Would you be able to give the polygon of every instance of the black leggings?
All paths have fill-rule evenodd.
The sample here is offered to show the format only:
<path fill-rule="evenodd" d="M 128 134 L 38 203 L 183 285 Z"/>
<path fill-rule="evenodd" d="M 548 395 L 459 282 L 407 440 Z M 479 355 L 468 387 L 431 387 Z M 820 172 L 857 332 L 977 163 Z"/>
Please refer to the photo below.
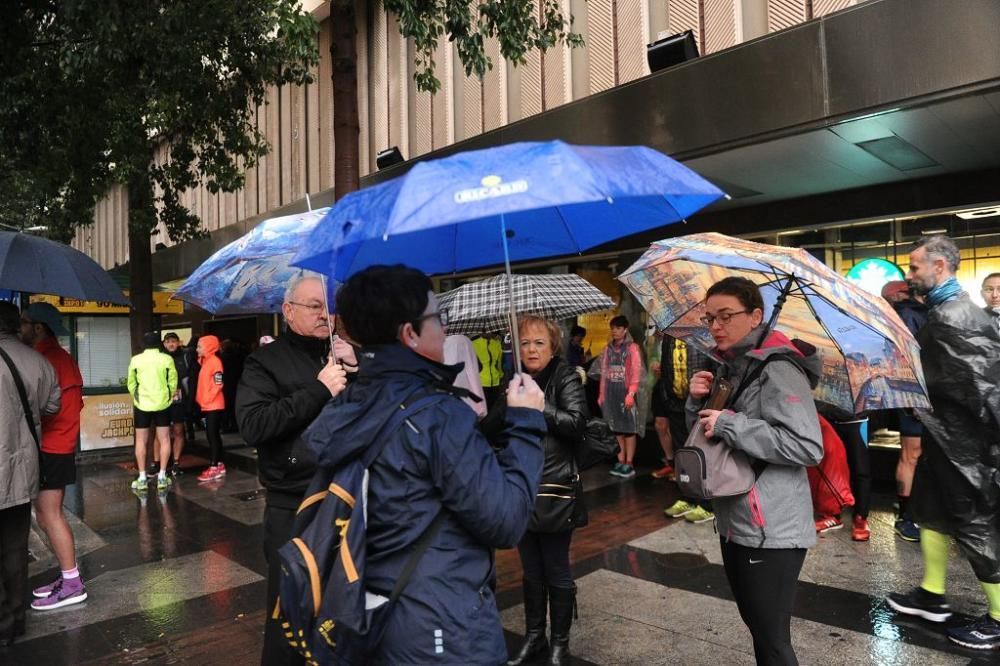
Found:
<path fill-rule="evenodd" d="M 796 666 L 798 662 L 791 643 L 790 622 L 798 577 L 806 555 L 806 549 L 766 549 L 746 547 L 721 539 L 721 547 L 725 571 L 741 617 L 752 634 L 757 666 Z"/>
<path fill-rule="evenodd" d="M 833 424 L 836 432 L 841 438 L 844 444 L 849 468 L 851 489 L 855 499 L 853 515 L 868 518 L 871 500 L 871 487 L 872 483 L 870 453 L 867 444 L 867 439 L 861 428 L 867 431 L 868 419 L 864 420 Z"/>
<path fill-rule="evenodd" d="M 223 410 L 204 411 L 206 422 L 206 435 L 208 440 L 210 452 L 210 464 L 214 466 L 220 463 L 223 449 L 221 435 L 221 428 L 225 413 Z"/>
<path fill-rule="evenodd" d="M 573 577 L 570 568 L 569 552 L 572 530 L 555 533 L 535 532 L 528 530 L 518 545 L 518 549 L 523 569 L 523 577 L 527 580 L 544 583 L 550 586 L 565 588 L 573 588 Z"/>

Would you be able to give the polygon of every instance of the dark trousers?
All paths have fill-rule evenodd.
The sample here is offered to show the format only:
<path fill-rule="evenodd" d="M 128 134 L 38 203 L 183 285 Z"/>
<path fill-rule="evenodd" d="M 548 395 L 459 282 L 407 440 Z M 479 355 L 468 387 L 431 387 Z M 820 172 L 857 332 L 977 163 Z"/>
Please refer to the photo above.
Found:
<path fill-rule="evenodd" d="M 213 466 L 221 462 L 223 449 L 221 434 L 221 428 L 225 413 L 223 409 L 204 412 L 206 423 L 206 436 L 209 444 L 210 456 L 210 462 Z"/>
<path fill-rule="evenodd" d="M 28 584 L 28 541 L 31 517 L 30 502 L 0 510 L 0 638 L 14 638 L 15 625 L 24 625 L 26 606 L 25 601 Z"/>
<path fill-rule="evenodd" d="M 305 664 L 304 658 L 298 655 L 288 644 L 279 622 L 272 618 L 279 592 L 280 570 L 280 562 L 276 551 L 290 539 L 295 516 L 295 510 L 266 506 L 263 523 L 265 556 L 268 564 L 267 587 L 267 601 L 264 640 L 261 662 L 262 666 L 299 666 Z"/>
<path fill-rule="evenodd" d="M 574 583 L 570 567 L 569 549 L 573 530 L 555 533 L 535 532 L 528 530 L 518 545 L 518 549 L 522 565 L 524 579 L 537 582 L 541 582 L 553 587 L 572 588 Z"/>
<path fill-rule="evenodd" d="M 742 619 L 752 634 L 757 666 L 796 666 L 798 662 L 791 644 L 790 623 L 798 577 L 806 555 L 806 549 L 766 549 L 746 547 L 721 539 L 721 547 L 725 571 Z"/>
<path fill-rule="evenodd" d="M 867 445 L 867 441 L 862 431 L 862 426 L 867 426 L 867 421 L 860 422 L 834 423 L 834 428 L 843 441 L 850 473 L 850 480 L 852 492 L 855 498 L 853 514 L 868 519 L 871 500 L 871 487 L 872 483 L 870 453 Z"/>

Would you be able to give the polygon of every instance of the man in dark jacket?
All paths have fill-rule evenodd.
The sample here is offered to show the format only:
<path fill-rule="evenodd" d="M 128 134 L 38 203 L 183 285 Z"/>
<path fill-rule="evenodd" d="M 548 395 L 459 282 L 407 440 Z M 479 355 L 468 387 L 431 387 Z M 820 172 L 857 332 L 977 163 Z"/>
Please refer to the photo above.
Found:
<path fill-rule="evenodd" d="M 961 258 L 956 244 L 945 236 L 929 236 L 918 241 L 910 255 L 909 281 L 917 292 L 925 294 L 930 309 L 928 323 L 920 330 L 921 359 L 932 410 L 918 412 L 924 427 L 923 450 L 914 479 L 910 507 L 919 526 L 925 573 L 921 585 L 907 594 L 890 594 L 888 602 L 896 611 L 943 623 L 952 615 L 944 596 L 950 539 L 954 538 L 980 582 L 989 602 L 989 613 L 969 624 L 947 628 L 948 639 L 961 645 L 981 649 L 1000 649 L 1000 438 L 1000 332 L 982 309 L 974 304 L 955 278 Z"/>
<path fill-rule="evenodd" d="M 494 574 L 493 548 L 513 546 L 521 539 L 533 509 L 544 460 L 540 442 L 546 431 L 543 393 L 528 375 L 518 375 L 507 390 L 506 447 L 495 453 L 477 429 L 475 413 L 454 396 L 416 413 L 386 439 L 383 450 L 369 469 L 365 584 L 368 591 L 385 594 L 393 588 L 416 543 L 441 512 L 445 517 L 386 622 L 386 628 L 372 664 L 502 664 L 508 656 L 493 591 Z M 351 339 L 362 346 L 359 376 L 337 400 L 327 406 L 305 436 L 323 465 L 333 465 L 358 455 L 375 440 L 388 415 L 410 396 L 440 386 L 449 388 L 462 365 L 443 366 L 446 315 L 432 292 L 430 280 L 420 272 L 401 266 L 373 266 L 350 277 L 337 294 L 337 310 Z"/>
<path fill-rule="evenodd" d="M 282 308 L 288 331 L 271 344 L 260 348 L 246 359 L 237 395 L 236 414 L 240 433 L 246 442 L 257 449 L 259 478 L 266 491 L 264 522 L 264 547 L 268 564 L 267 617 L 262 662 L 267 666 L 304 663 L 288 646 L 279 623 L 269 618 L 277 598 L 280 572 L 276 550 L 289 540 L 296 510 L 316 469 L 315 457 L 310 454 L 301 436 L 331 398 L 339 394 L 346 385 L 346 370 L 329 355 L 329 328 L 322 282 L 314 277 L 292 281 L 288 288 Z M 354 357 L 348 344 L 335 350 L 345 364 L 354 364 Z"/>

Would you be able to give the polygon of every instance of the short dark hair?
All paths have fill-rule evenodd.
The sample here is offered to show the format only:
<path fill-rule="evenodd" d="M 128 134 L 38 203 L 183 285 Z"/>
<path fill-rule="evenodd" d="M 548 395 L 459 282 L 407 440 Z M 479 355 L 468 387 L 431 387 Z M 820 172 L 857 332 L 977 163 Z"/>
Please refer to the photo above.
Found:
<path fill-rule="evenodd" d="M 726 295 L 736 297 L 745 309 L 751 312 L 756 309 L 764 310 L 764 302 L 758 286 L 752 281 L 746 278 L 733 276 L 722 279 L 711 286 L 706 293 L 706 300 L 710 297 L 716 295 Z"/>
<path fill-rule="evenodd" d="M 629 324 L 628 319 L 623 315 L 617 315 L 611 319 L 609 323 L 609 327 L 617 327 L 628 328 Z"/>
<path fill-rule="evenodd" d="M 349 337 L 362 346 L 398 343 L 399 328 L 409 321 L 419 333 L 422 322 L 421 318 L 428 303 L 428 292 L 434 291 L 432 282 L 423 272 L 400 264 L 371 266 L 351 276 L 341 287 L 337 293 L 336 308 Z"/>
<path fill-rule="evenodd" d="M 20 327 L 20 312 L 16 305 L 7 301 L 0 301 L 0 333 L 18 334 Z"/>
<path fill-rule="evenodd" d="M 992 279 L 996 278 L 1000 278 L 1000 272 L 992 272 L 983 278 L 982 285 L 985 285 L 986 281 Z"/>
<path fill-rule="evenodd" d="M 574 325 L 571 330 L 570 337 L 582 336 L 585 337 L 588 331 L 583 327 L 578 325 Z"/>

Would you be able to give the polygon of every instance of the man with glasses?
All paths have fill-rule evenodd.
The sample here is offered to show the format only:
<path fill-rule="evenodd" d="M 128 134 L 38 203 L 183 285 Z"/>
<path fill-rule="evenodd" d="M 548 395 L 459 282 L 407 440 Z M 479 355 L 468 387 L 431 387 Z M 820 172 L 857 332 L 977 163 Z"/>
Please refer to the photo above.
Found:
<path fill-rule="evenodd" d="M 280 573 L 277 549 L 290 538 L 295 513 L 316 470 L 316 460 L 300 437 L 331 398 L 339 394 L 347 385 L 347 371 L 358 369 L 353 347 L 336 337 L 332 355 L 330 348 L 330 316 L 327 311 L 323 283 L 319 278 L 299 277 L 287 286 L 282 311 L 288 330 L 272 343 L 261 347 L 246 359 L 236 398 L 236 418 L 241 435 L 247 443 L 257 449 L 259 480 L 266 490 L 264 521 L 264 549 L 268 563 L 267 612 L 262 664 L 271 665 L 304 663 L 289 647 L 278 622 L 269 617 L 277 599 Z"/>

